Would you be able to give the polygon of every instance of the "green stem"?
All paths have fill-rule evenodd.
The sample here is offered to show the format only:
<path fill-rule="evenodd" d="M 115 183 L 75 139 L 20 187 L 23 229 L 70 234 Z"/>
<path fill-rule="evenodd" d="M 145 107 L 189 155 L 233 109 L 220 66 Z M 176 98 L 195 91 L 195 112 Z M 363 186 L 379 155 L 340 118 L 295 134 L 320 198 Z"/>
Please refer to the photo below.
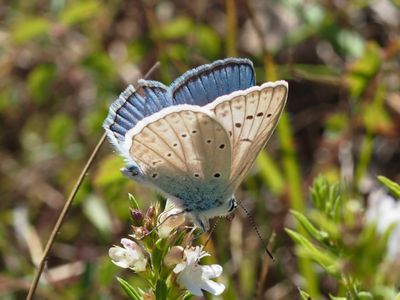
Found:
<path fill-rule="evenodd" d="M 305 201 L 302 186 L 302 179 L 299 165 L 296 153 L 292 131 L 288 116 L 286 112 L 284 112 L 277 126 L 277 136 L 281 146 L 283 167 L 284 173 L 287 181 L 291 208 L 299 212 L 304 213 L 304 205 Z M 317 277 L 313 269 L 312 263 L 309 259 L 303 258 L 299 258 L 299 269 L 305 280 L 307 291 L 313 299 L 319 298 L 319 294 Z M 264 60 L 266 80 L 276 80 L 278 76 L 277 77 L 276 65 L 267 51 L 264 56 Z M 301 225 L 297 223 L 296 230 L 302 235 L 307 236 L 307 233 Z"/>
<path fill-rule="evenodd" d="M 304 205 L 305 201 L 302 188 L 302 180 L 298 160 L 296 155 L 291 126 L 286 112 L 284 112 L 279 122 L 277 129 L 278 137 L 281 147 L 282 153 L 283 167 L 287 182 L 291 208 L 299 212 L 304 213 Z M 305 288 L 312 298 L 313 299 L 317 299 L 319 294 L 317 277 L 313 269 L 312 263 L 309 259 L 303 258 L 299 258 L 299 269 L 305 280 L 306 284 Z M 302 236 L 307 236 L 307 233 L 303 227 L 297 222 L 296 229 Z"/>

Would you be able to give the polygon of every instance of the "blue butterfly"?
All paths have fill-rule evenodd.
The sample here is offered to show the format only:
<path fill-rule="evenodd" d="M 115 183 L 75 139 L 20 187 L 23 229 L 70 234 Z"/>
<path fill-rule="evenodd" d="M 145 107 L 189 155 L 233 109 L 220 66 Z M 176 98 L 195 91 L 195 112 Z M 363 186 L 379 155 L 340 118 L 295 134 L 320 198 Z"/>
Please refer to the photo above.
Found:
<path fill-rule="evenodd" d="M 121 170 L 123 174 L 139 182 L 152 186 L 172 201 L 192 218 L 193 222 L 205 231 L 209 229 L 209 218 L 227 215 L 237 207 L 234 192 L 253 164 L 258 154 L 266 144 L 277 124 L 287 99 L 288 86 L 286 81 L 267 82 L 259 86 L 255 86 L 255 71 L 252 63 L 249 59 L 227 58 L 187 71 L 168 86 L 156 81 L 142 80 L 138 81 L 142 95 L 130 85 L 111 106 L 103 126 L 112 145 L 127 160 L 127 166 Z"/>

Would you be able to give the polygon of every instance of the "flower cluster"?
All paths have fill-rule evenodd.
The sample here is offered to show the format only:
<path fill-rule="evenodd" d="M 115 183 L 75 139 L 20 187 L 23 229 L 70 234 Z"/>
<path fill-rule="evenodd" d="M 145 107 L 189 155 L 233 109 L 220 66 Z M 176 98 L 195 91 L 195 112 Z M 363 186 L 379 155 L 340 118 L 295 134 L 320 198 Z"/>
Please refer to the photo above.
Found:
<path fill-rule="evenodd" d="M 182 228 L 185 222 L 185 214 L 168 201 L 165 210 L 159 214 L 158 206 L 150 206 L 146 213 L 141 212 L 137 206 L 131 210 L 133 224 L 131 237 L 121 239 L 122 246 L 115 246 L 109 249 L 109 255 L 113 263 L 122 268 L 130 269 L 143 275 L 147 281 L 157 280 L 149 286 L 156 288 L 148 291 L 137 290 L 138 298 L 158 294 L 162 290 L 167 292 L 170 298 L 180 298 L 188 292 L 197 296 L 202 296 L 204 290 L 218 296 L 224 291 L 225 285 L 211 280 L 221 276 L 223 269 L 219 264 L 201 265 L 200 260 L 206 256 L 211 256 L 200 246 L 191 246 L 189 242 L 193 240 L 193 230 L 187 231 L 179 231 L 178 228 Z M 124 281 L 125 287 L 130 284 Z M 163 284 L 169 284 L 163 289 Z M 131 285 L 130 290 L 135 290 Z M 165 280 L 160 282 L 161 277 Z"/>

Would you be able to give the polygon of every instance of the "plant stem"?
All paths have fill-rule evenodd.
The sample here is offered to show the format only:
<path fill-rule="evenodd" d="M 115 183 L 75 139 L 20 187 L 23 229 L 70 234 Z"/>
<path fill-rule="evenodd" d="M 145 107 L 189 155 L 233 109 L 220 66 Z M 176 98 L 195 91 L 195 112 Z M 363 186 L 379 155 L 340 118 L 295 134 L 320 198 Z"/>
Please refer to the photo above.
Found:
<path fill-rule="evenodd" d="M 38 268 L 35 274 L 26 299 L 31 300 L 34 295 L 42 273 L 44 269 L 47 257 L 55 240 L 56 236 L 59 231 L 71 205 L 93 161 L 100 149 L 106 138 L 106 134 L 104 133 L 98 142 L 96 146 L 85 165 L 77 181 L 66 202 L 61 212 L 53 229 L 45 247 L 42 258 L 38 266 Z M 144 79 L 148 78 L 153 71 L 159 66 L 159 62 L 156 62 L 149 71 L 145 74 Z"/>
<path fill-rule="evenodd" d="M 225 5 L 226 3 L 227 25 L 226 47 L 226 52 L 228 57 L 233 57 L 237 56 L 236 41 L 237 24 L 237 20 L 236 7 L 235 0 L 226 0 Z"/>

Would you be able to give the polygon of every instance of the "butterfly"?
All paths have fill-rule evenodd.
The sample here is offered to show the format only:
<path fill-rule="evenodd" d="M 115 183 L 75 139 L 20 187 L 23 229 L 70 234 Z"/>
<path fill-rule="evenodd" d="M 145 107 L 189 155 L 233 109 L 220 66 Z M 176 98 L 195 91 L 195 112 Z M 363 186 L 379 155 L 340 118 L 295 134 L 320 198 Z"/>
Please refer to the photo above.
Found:
<path fill-rule="evenodd" d="M 194 223 L 205 231 L 209 230 L 209 219 L 231 213 L 238 206 L 233 194 L 252 166 L 258 154 L 264 147 L 274 131 L 285 105 L 288 92 L 288 85 L 286 81 L 267 82 L 259 86 L 255 85 L 255 71 L 251 60 L 240 58 L 227 58 L 189 70 L 178 78 L 168 87 L 158 81 L 138 80 L 138 91 L 130 85 L 110 107 L 108 115 L 103 125 L 109 140 L 116 150 L 125 158 L 127 165 L 121 170 L 123 174 L 136 181 L 151 186 L 164 195 L 191 217 Z"/>

